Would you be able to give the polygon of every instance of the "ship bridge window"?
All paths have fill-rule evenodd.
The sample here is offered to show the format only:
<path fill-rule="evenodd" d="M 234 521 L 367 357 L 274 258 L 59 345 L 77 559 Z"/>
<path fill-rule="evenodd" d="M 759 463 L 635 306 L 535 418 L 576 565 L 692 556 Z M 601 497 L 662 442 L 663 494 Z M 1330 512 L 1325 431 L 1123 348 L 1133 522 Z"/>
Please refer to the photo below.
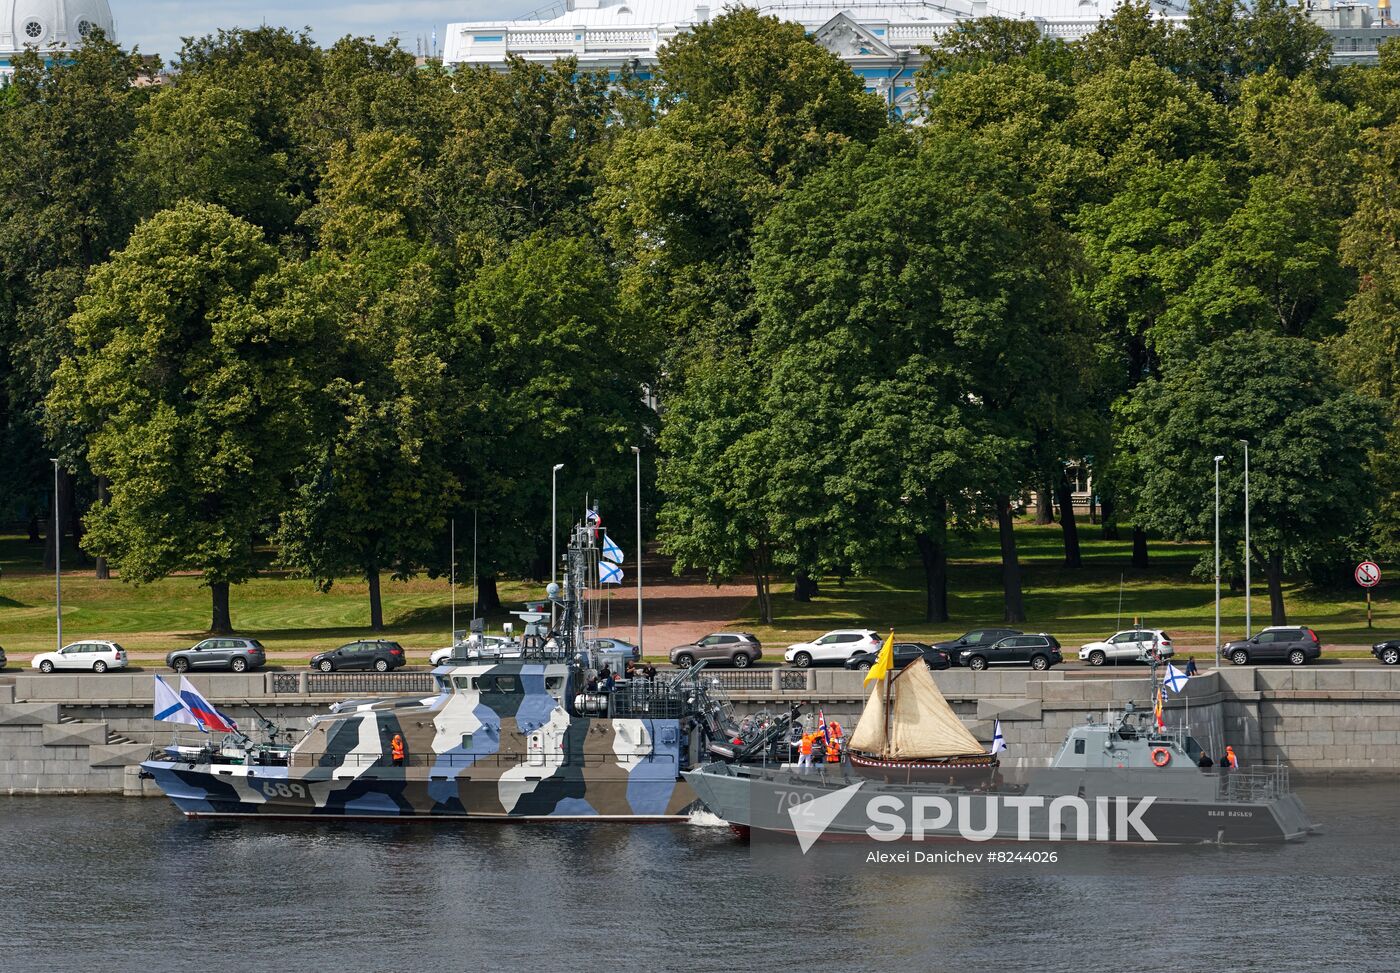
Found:
<path fill-rule="evenodd" d="M 469 690 L 477 688 L 475 679 L 467 676 L 457 676 L 453 678 L 453 682 L 457 689 L 462 690 Z"/>
<path fill-rule="evenodd" d="M 551 676 L 545 678 L 545 687 L 547 692 L 553 695 L 558 696 L 562 690 L 564 681 L 562 676 Z"/>
<path fill-rule="evenodd" d="M 516 675 L 509 674 L 492 675 L 488 674 L 472 678 L 473 687 L 483 692 L 492 692 L 508 694 L 514 694 L 520 691 L 519 681 Z"/>
<path fill-rule="evenodd" d="M 1086 751 L 1086 741 L 1082 738 L 1077 738 L 1074 743 L 1074 754 L 1084 754 Z"/>

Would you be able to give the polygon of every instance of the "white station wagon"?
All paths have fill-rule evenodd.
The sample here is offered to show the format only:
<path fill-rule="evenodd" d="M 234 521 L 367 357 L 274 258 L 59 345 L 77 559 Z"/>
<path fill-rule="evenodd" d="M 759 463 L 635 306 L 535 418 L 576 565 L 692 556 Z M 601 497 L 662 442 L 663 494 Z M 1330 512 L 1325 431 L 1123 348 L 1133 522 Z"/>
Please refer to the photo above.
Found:
<path fill-rule="evenodd" d="M 69 644 L 58 651 L 38 654 L 31 660 L 31 667 L 45 673 L 51 673 L 57 670 L 78 670 L 102 673 L 112 669 L 122 669 L 128 667 L 127 651 L 117 643 L 108 641 L 86 641 Z"/>

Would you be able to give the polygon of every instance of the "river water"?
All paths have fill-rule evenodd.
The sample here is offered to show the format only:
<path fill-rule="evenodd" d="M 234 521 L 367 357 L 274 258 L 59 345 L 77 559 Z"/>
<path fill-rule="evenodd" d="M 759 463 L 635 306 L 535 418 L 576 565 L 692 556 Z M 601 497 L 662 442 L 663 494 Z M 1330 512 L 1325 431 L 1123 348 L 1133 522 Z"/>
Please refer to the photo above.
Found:
<path fill-rule="evenodd" d="M 0 971 L 203 973 L 230 971 L 569 971 L 930 970 L 1363 971 L 1400 969 L 1400 784 L 1315 782 L 1298 790 L 1324 834 L 1281 848 L 1116 849 L 1091 871 L 1041 866 L 892 871 L 875 867 L 837 872 L 805 867 L 800 856 L 778 869 L 721 827 L 690 825 L 428 825 L 185 821 L 165 800 L 0 797 Z"/>

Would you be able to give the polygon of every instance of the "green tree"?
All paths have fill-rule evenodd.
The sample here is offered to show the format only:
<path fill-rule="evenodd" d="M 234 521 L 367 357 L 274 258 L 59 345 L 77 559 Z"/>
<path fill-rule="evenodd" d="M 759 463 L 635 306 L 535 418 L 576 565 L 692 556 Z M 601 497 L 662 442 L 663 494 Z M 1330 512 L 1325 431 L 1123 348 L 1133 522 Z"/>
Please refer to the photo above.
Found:
<path fill-rule="evenodd" d="M 517 243 L 504 258 L 486 265 L 462 290 L 454 331 L 470 370 L 458 377 L 460 394 L 478 401 L 489 422 L 481 438 L 465 441 L 457 463 L 465 486 L 462 501 L 480 514 L 482 607 L 490 611 L 496 606 L 495 579 L 499 571 L 512 571 L 549 576 L 551 466 L 563 462 L 567 471 L 560 479 L 560 520 L 572 519 L 568 511 L 582 512 L 585 496 L 602 502 L 602 513 L 631 508 L 634 483 L 630 447 L 652 442 L 657 415 L 644 402 L 645 386 L 654 381 L 657 338 L 620 311 L 615 283 L 602 254 L 590 240 L 539 232 Z"/>
<path fill-rule="evenodd" d="M 124 580 L 142 584 L 181 570 L 201 570 L 212 594 L 211 632 L 230 632 L 229 586 L 247 580 L 256 570 L 254 546 L 277 515 L 287 470 L 296 464 L 310 427 L 307 405 L 313 391 L 306 367 L 327 337 L 310 332 L 307 315 L 290 313 L 280 298 L 276 254 L 257 228 L 210 204 L 182 203 L 139 226 L 124 249 L 96 271 L 69 324 L 77 352 L 60 366 L 49 404 L 52 425 L 86 430 L 86 458 L 94 472 L 112 481 L 110 499 L 89 510 L 84 546 L 119 566 Z"/>
<path fill-rule="evenodd" d="M 864 568 L 917 556 L 925 571 L 928 620 L 947 620 L 946 539 L 949 523 L 968 528 L 984 519 L 994 496 L 1015 490 L 1032 445 L 1028 430 L 1063 432 L 1074 410 L 1062 391 L 1035 380 L 1054 366 L 1076 324 L 1070 310 L 1064 240 L 1005 158 L 967 137 L 932 135 L 913 148 L 905 138 L 889 138 L 868 152 L 856 148 L 810 179 L 770 214 L 757 238 L 754 276 L 762 318 L 756 354 L 772 368 L 763 399 L 778 537 L 788 551 L 815 544 L 818 565 Z M 1046 423 L 1028 411 L 1033 405 L 1057 421 Z M 1021 610 L 1009 592 L 1008 613 Z"/>
<path fill-rule="evenodd" d="M 433 560 L 460 486 L 452 468 L 453 449 L 469 433 L 460 420 L 462 398 L 452 376 L 451 306 L 446 277 L 432 250 L 422 242 L 423 216 L 413 207 L 421 162 L 414 139 L 385 132 L 366 135 L 351 152 L 342 144 L 324 182 L 317 214 L 322 246 L 287 289 L 287 314 L 323 320 L 316 332 L 334 336 L 314 362 L 305 362 L 307 377 L 321 384 L 310 405 L 316 425 L 305 462 L 293 473 L 293 486 L 276 536 L 282 560 L 311 576 L 321 590 L 329 590 L 337 576 L 354 572 L 368 583 L 371 629 L 384 628 L 379 573 L 386 568 L 402 579 Z"/>
<path fill-rule="evenodd" d="M 1173 49 L 1171 57 L 1174 69 L 1225 104 L 1237 100 L 1243 78 L 1273 69 L 1290 78 L 1326 68 L 1332 45 L 1326 31 L 1309 18 L 1304 7 L 1281 0 L 1256 0 L 1248 4 L 1241 0 L 1192 0 L 1184 28 L 1171 34 Z"/>
<path fill-rule="evenodd" d="M 1370 455 L 1381 439 L 1385 425 L 1381 403 L 1345 388 L 1327 371 L 1314 344 L 1304 339 L 1260 332 L 1227 335 L 1160 378 L 1142 383 L 1120 407 L 1120 458 L 1140 516 L 1151 527 L 1179 540 L 1211 537 L 1214 512 L 1213 455 L 1235 455 L 1237 440 L 1250 441 L 1251 555 L 1265 566 L 1273 625 L 1287 624 L 1282 587 L 1285 572 L 1336 562 L 1350 553 L 1348 542 L 1367 526 L 1376 498 Z M 1234 545 L 1242 538 L 1243 478 L 1233 463 L 1221 465 L 1221 532 Z"/>
<path fill-rule="evenodd" d="M 79 537 L 77 491 L 70 470 L 83 477 L 75 429 L 52 428 L 49 436 L 42 435 L 43 403 L 52 386 L 53 372 L 73 351 L 65 324 L 91 270 L 128 236 L 134 215 L 121 176 L 130 166 L 129 139 L 142 93 L 131 86 L 140 62 L 97 33 L 67 58 L 48 60 L 33 50 L 16 57 L 13 76 L 0 101 L 0 378 L 4 379 L 1 438 L 14 462 L 3 489 L 9 501 L 32 510 L 50 496 L 50 447 L 64 458 L 59 511 L 54 518 L 61 538 L 65 527 Z M 49 544 L 47 556 L 51 565 L 54 544 Z"/>

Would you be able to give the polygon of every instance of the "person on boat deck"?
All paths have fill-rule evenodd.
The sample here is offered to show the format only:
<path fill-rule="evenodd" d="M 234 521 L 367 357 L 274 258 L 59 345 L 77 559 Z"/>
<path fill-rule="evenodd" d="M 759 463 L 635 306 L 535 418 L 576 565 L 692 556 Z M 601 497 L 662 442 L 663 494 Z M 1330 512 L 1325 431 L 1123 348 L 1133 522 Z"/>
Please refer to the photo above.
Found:
<path fill-rule="evenodd" d="M 642 671 L 647 680 L 654 681 L 657 675 L 657 670 L 654 664 L 647 664 Z"/>
<path fill-rule="evenodd" d="M 1232 746 L 1226 746 L 1225 756 L 1222 759 L 1220 766 L 1231 769 L 1238 769 L 1240 765 Z"/>
<path fill-rule="evenodd" d="M 605 665 L 601 670 L 599 674 L 599 690 L 603 692 L 612 692 L 615 687 L 615 679 L 609 667 Z"/>
<path fill-rule="evenodd" d="M 813 750 L 815 734 L 804 733 L 801 740 L 800 749 L 799 769 L 806 769 L 813 767 Z"/>
<path fill-rule="evenodd" d="M 1203 751 L 1198 761 L 1198 767 L 1203 768 L 1214 768 L 1214 762 L 1210 755 Z"/>
<path fill-rule="evenodd" d="M 590 675 L 586 684 L 586 691 L 590 693 L 596 693 L 599 687 L 599 683 L 597 675 Z"/>
<path fill-rule="evenodd" d="M 628 660 L 625 665 L 625 670 L 624 677 L 629 680 L 636 678 L 638 675 L 638 671 L 636 665 L 633 661 Z"/>
<path fill-rule="evenodd" d="M 403 766 L 405 759 L 405 744 L 403 738 L 400 733 L 395 733 L 391 740 L 391 756 L 393 765 L 397 767 Z"/>

